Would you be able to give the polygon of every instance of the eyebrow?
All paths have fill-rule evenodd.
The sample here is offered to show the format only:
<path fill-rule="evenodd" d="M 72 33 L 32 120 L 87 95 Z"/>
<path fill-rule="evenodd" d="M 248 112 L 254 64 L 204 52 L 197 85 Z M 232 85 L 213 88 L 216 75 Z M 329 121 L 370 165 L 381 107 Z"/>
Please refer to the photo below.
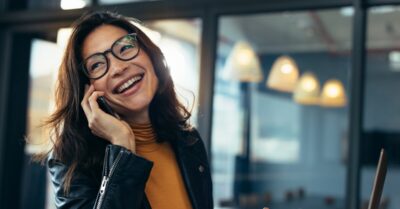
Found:
<path fill-rule="evenodd" d="M 83 61 L 89 58 L 94 55 L 99 54 L 104 54 L 106 51 L 110 50 L 112 46 L 115 42 L 115 40 L 111 45 L 111 47 L 109 47 L 105 50 L 101 52 L 101 51 L 96 52 L 91 54 L 89 54 L 89 56 L 83 58 Z"/>
<path fill-rule="evenodd" d="M 83 61 L 84 61 L 90 57 L 97 54 L 103 54 L 108 51 L 111 50 L 111 49 L 114 44 L 115 43 L 122 38 L 132 33 L 128 33 L 124 35 L 123 35 L 116 39 L 111 43 L 111 46 L 110 46 L 105 50 L 101 52 L 97 52 L 93 53 L 88 56 L 84 58 L 83 57 Z"/>

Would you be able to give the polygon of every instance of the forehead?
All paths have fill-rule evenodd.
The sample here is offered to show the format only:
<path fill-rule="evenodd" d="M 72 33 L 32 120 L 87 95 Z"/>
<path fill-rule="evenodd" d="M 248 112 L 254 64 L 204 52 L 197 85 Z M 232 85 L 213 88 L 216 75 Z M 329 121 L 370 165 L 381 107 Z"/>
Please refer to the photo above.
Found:
<path fill-rule="evenodd" d="M 113 43 L 119 38 L 129 33 L 123 29 L 122 28 L 111 25 L 103 25 L 98 27 L 90 33 L 87 36 L 84 40 L 82 50 L 82 55 L 84 59 L 95 53 L 102 52 L 110 48 Z"/>

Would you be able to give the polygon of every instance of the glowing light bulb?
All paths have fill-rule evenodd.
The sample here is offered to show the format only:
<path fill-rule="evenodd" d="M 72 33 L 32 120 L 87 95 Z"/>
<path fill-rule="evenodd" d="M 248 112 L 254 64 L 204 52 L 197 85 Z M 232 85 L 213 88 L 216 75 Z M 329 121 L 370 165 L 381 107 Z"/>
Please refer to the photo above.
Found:
<path fill-rule="evenodd" d="M 282 72 L 285 74 L 290 74 L 293 70 L 293 66 L 291 64 L 288 63 L 284 64 L 281 68 Z"/>
<path fill-rule="evenodd" d="M 333 85 L 326 87 L 328 88 L 327 93 L 328 93 L 327 95 L 328 97 L 332 97 L 333 98 L 338 96 L 339 95 L 339 91 L 337 86 L 331 86 Z"/>
<path fill-rule="evenodd" d="M 268 78 L 266 82 L 266 86 L 272 89 L 284 92 L 291 92 L 295 89 L 299 74 L 299 70 L 294 60 L 288 56 L 281 56 L 277 58 L 277 59 L 274 63 L 270 71 Z"/>
<path fill-rule="evenodd" d="M 311 77 L 306 77 L 304 81 L 304 90 L 311 92 L 312 91 L 315 89 L 317 85 L 315 79 Z"/>
<path fill-rule="evenodd" d="M 339 80 L 332 79 L 327 81 L 324 85 L 321 97 L 321 105 L 329 107 L 341 107 L 346 105 L 346 97 L 344 88 L 342 84 Z"/>
<path fill-rule="evenodd" d="M 317 105 L 319 104 L 319 100 L 320 88 L 318 80 L 314 74 L 310 72 L 305 72 L 300 78 L 293 95 L 295 101 L 300 104 L 307 105 Z"/>
<path fill-rule="evenodd" d="M 243 49 L 240 53 L 239 58 L 238 56 L 239 60 L 239 63 L 243 65 L 248 65 L 246 64 L 250 63 L 252 54 L 250 50 L 246 49 Z"/>
<path fill-rule="evenodd" d="M 259 60 L 253 48 L 248 43 L 243 41 L 238 41 L 234 46 L 228 57 L 224 67 L 223 77 L 227 79 L 237 80 L 243 82 L 258 82 L 262 80 L 263 76 Z"/>

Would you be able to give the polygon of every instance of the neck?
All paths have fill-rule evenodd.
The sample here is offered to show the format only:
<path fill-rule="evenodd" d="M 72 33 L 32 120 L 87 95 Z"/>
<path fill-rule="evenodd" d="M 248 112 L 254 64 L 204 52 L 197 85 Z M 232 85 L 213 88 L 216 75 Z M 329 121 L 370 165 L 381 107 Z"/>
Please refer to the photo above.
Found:
<path fill-rule="evenodd" d="M 150 123 L 144 124 L 132 123 L 134 124 L 129 124 L 135 136 L 135 141 L 138 146 L 151 144 L 156 143 L 157 140 L 155 131 Z"/>
<path fill-rule="evenodd" d="M 137 113 L 133 113 L 124 117 L 124 120 L 130 124 L 147 124 L 151 123 L 150 119 L 149 112 L 148 110 Z"/>

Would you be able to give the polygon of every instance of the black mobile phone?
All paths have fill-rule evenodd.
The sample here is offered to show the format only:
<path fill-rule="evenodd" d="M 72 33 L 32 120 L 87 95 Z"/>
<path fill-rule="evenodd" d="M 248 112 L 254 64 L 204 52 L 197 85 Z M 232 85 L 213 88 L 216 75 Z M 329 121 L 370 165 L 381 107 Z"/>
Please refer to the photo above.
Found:
<path fill-rule="evenodd" d="M 105 98 L 103 97 L 105 96 L 99 96 L 97 99 L 97 101 L 99 105 L 100 108 L 105 112 L 119 119 L 120 118 L 116 112 L 114 111 L 113 110 L 107 102 Z"/>

